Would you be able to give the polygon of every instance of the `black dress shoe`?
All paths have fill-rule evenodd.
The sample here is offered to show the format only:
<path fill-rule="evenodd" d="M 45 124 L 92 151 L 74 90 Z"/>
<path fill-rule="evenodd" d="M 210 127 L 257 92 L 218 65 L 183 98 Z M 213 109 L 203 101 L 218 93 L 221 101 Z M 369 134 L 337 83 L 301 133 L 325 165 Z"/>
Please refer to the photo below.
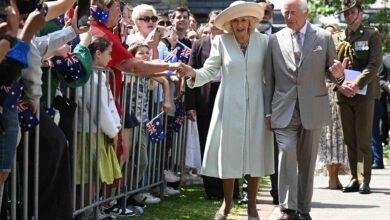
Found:
<path fill-rule="evenodd" d="M 359 193 L 362 194 L 370 194 L 371 192 L 370 188 L 368 184 L 362 183 L 359 188 Z"/>
<path fill-rule="evenodd" d="M 312 219 L 309 213 L 300 213 L 299 217 L 301 217 L 298 219 L 303 220 L 312 220 Z"/>
<path fill-rule="evenodd" d="M 384 169 L 384 165 L 382 163 L 382 165 L 375 163 L 372 165 L 372 169 Z"/>
<path fill-rule="evenodd" d="M 294 210 L 288 209 L 281 211 L 281 216 L 277 219 L 280 220 L 298 220 L 300 219 L 298 213 Z"/>
<path fill-rule="evenodd" d="M 349 184 L 343 189 L 343 192 L 358 192 L 359 190 L 359 184 L 357 180 L 351 180 Z"/>

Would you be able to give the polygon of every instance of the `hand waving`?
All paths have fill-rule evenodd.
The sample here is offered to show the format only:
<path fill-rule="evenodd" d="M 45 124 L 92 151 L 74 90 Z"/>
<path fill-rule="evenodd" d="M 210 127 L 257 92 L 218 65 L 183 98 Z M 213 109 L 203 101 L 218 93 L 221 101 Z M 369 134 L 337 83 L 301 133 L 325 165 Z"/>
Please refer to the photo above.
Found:
<path fill-rule="evenodd" d="M 18 31 L 19 25 L 19 13 L 15 0 L 11 0 L 10 2 L 10 6 L 8 7 L 7 14 L 7 33 L 14 37 L 16 37 Z"/>

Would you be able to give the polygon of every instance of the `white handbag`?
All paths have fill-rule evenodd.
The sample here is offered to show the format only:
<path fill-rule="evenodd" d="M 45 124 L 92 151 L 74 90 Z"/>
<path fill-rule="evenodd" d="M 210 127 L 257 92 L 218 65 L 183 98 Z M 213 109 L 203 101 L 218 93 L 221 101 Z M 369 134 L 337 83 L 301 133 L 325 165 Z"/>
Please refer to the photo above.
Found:
<path fill-rule="evenodd" d="M 188 120 L 187 138 L 186 145 L 186 157 L 185 164 L 187 167 L 194 168 L 200 170 L 201 166 L 201 155 L 200 148 L 199 135 L 198 131 L 197 122 L 195 121 Z"/>

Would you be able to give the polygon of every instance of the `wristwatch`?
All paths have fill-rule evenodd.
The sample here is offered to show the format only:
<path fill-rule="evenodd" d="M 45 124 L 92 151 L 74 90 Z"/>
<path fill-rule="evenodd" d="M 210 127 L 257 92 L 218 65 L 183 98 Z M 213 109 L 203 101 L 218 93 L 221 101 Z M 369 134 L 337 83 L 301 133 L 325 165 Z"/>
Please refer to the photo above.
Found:
<path fill-rule="evenodd" d="M 12 36 L 8 34 L 4 34 L 1 38 L 2 39 L 9 41 L 10 45 L 10 49 L 11 48 L 16 44 L 17 40 L 17 38 Z"/>

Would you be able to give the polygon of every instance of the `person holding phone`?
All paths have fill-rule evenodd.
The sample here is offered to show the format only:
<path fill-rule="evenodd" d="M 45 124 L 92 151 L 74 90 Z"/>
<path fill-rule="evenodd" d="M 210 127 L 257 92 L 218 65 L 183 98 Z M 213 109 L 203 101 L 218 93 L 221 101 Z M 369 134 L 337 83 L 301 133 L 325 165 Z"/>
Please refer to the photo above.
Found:
<path fill-rule="evenodd" d="M 91 5 L 90 0 L 78 0 L 77 3 L 78 10 L 77 11 L 77 16 L 78 20 L 77 21 L 77 27 L 81 29 L 89 28 L 90 24 L 89 25 L 90 9 Z"/>
<path fill-rule="evenodd" d="M 152 51 L 152 59 L 164 58 L 161 56 L 159 56 L 159 51 L 168 51 L 167 47 L 159 40 L 162 36 L 163 32 L 162 28 L 157 26 L 157 19 L 158 21 L 157 13 L 154 7 L 150 5 L 145 4 L 141 4 L 133 8 L 132 19 L 134 23 L 135 34 L 128 36 L 126 42 L 128 46 L 129 46 L 136 41 L 141 41 L 147 44 Z M 154 36 L 148 36 L 152 34 Z"/>

